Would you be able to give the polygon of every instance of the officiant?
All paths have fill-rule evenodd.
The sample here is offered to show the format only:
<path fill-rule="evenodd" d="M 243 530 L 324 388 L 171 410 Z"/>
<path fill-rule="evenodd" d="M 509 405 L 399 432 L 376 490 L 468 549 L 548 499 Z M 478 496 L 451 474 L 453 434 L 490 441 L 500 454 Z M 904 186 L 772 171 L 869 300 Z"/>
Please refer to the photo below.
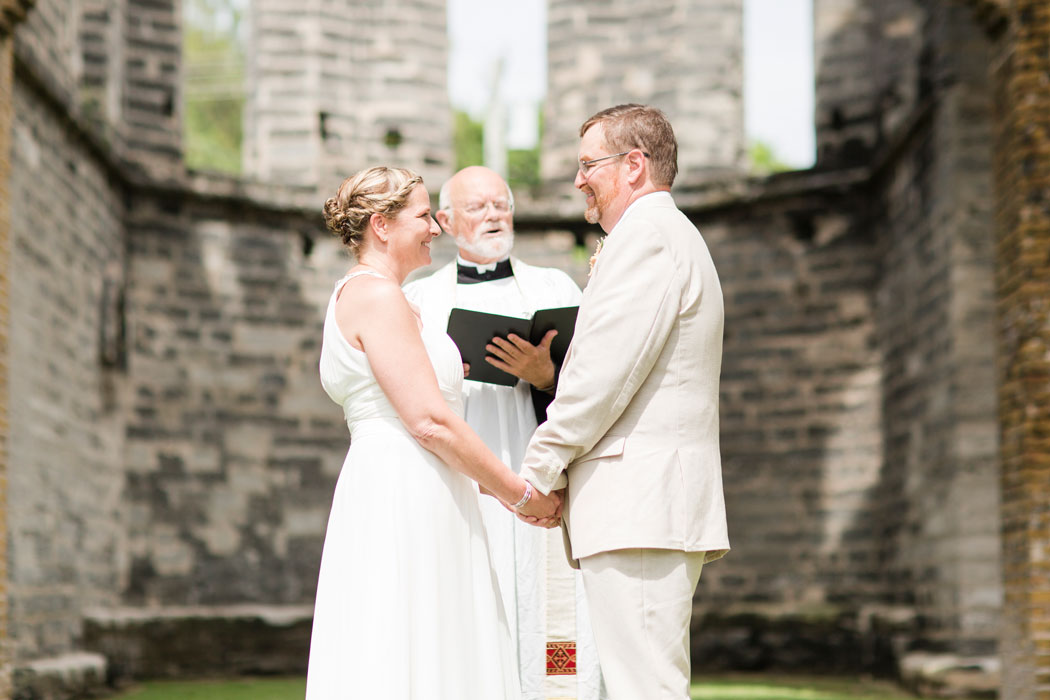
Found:
<path fill-rule="evenodd" d="M 481 500 L 496 574 L 513 636 L 517 640 L 523 700 L 557 698 L 598 699 L 601 680 L 578 572 L 568 567 L 560 529 L 547 530 L 523 524 L 493 499 Z M 458 258 L 429 276 L 405 286 L 406 297 L 419 307 L 424 324 L 445 328 L 452 308 L 457 308 L 529 319 L 537 310 L 579 305 L 582 292 L 567 274 L 557 269 L 532 266 L 511 255 L 514 242 L 512 191 L 502 177 L 488 168 L 472 166 L 459 171 L 441 187 L 436 221 L 457 243 Z M 549 356 L 553 330 L 535 345 L 521 337 L 494 338 L 487 348 L 491 364 L 519 379 L 511 386 L 467 380 L 464 384 L 465 419 L 495 454 L 514 470 L 519 469 L 524 452 L 553 395 L 559 369 Z"/>

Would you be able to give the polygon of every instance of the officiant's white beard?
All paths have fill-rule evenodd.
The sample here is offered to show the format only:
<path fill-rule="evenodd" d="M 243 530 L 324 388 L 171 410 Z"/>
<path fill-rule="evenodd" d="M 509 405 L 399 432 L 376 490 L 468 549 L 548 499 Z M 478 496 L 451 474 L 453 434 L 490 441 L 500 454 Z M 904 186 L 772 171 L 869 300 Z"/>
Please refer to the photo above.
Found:
<path fill-rule="evenodd" d="M 480 235 L 472 241 L 461 239 L 457 240 L 457 246 L 476 258 L 486 260 L 501 260 L 509 255 L 514 243 L 514 231 L 506 231 L 495 237 L 485 237 Z"/>

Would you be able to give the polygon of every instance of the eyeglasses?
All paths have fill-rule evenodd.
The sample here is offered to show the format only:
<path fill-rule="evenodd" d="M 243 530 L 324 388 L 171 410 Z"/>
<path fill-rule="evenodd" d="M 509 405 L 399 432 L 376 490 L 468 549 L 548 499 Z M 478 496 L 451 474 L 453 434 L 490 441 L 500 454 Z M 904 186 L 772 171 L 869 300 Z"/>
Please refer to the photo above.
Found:
<path fill-rule="evenodd" d="M 493 200 L 469 203 L 459 208 L 469 215 L 474 216 L 479 215 L 486 211 L 490 204 L 497 214 L 502 214 L 510 212 L 512 208 L 511 203 L 506 199 Z"/>
<path fill-rule="evenodd" d="M 609 159 L 623 156 L 636 149 L 628 149 L 630 150 L 585 161 L 579 161 L 579 172 L 585 177 L 589 176 L 595 164 Z M 642 152 L 643 156 L 650 157 L 649 153 Z"/>

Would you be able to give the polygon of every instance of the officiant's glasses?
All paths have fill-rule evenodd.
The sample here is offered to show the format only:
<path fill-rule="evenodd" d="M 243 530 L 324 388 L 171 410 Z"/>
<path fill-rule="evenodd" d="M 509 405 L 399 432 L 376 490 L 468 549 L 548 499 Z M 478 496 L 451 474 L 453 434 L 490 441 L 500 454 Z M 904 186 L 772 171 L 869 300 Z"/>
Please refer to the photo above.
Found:
<path fill-rule="evenodd" d="M 579 161 L 579 171 L 585 178 L 589 176 L 595 164 L 608 159 L 619 157 L 626 155 L 636 149 L 628 149 L 630 150 L 585 161 Z M 650 157 L 649 153 L 642 152 L 643 156 Z"/>
<path fill-rule="evenodd" d="M 471 202 L 461 207 L 464 212 L 471 216 L 476 216 L 486 212 L 490 204 L 497 214 L 504 214 L 510 212 L 512 208 L 511 203 L 506 199 L 497 199 L 495 200 Z"/>

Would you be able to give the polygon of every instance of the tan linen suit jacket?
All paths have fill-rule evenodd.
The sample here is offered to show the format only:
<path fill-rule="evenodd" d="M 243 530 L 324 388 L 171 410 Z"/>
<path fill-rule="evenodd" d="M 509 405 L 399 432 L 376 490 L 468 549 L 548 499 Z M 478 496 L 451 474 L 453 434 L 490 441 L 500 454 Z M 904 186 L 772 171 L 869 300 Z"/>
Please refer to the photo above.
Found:
<path fill-rule="evenodd" d="M 560 376 L 556 397 L 528 446 L 521 474 L 543 492 L 561 487 L 560 474 L 565 471 L 568 482 L 564 519 L 574 559 L 624 548 L 655 548 L 707 553 L 705 562 L 722 557 L 729 549 L 721 474 L 718 403 L 724 312 L 720 284 L 710 253 L 697 228 L 677 208 L 668 192 L 646 194 L 631 205 L 607 237 L 584 292 L 574 337 Z"/>

